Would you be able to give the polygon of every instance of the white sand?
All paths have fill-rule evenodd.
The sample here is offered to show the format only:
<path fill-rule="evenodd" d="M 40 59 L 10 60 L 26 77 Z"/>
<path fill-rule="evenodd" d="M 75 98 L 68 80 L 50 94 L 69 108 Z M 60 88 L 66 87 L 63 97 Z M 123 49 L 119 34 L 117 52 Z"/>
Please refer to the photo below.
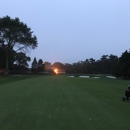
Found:
<path fill-rule="evenodd" d="M 89 76 L 78 76 L 81 78 L 89 78 Z"/>
<path fill-rule="evenodd" d="M 101 78 L 99 77 L 91 77 L 94 78 Z"/>
<path fill-rule="evenodd" d="M 75 77 L 73 76 L 66 76 L 69 77 Z"/>
<path fill-rule="evenodd" d="M 107 78 L 111 78 L 116 79 L 116 77 L 112 76 L 106 76 Z"/>

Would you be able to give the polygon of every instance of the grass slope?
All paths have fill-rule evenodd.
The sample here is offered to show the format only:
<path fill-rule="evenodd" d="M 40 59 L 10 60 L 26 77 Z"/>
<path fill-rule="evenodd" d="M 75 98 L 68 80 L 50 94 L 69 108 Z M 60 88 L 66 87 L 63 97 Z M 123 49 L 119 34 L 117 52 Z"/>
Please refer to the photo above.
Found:
<path fill-rule="evenodd" d="M 11 77 L 5 82 L 0 82 L 0 130 L 80 130 L 78 129 L 87 130 L 105 130 L 103 129 L 110 130 L 130 130 L 129 120 L 130 116 L 129 112 L 130 108 L 130 101 L 122 102 L 121 98 L 124 96 L 124 92 L 130 82 L 128 81 L 119 80 L 104 78 L 99 79 L 95 79 L 89 78 L 91 79 L 77 78 L 70 78 L 63 76 L 44 76 L 36 77 L 36 76 L 29 78 L 25 78 L 21 75 L 21 79 L 11 82 Z"/>

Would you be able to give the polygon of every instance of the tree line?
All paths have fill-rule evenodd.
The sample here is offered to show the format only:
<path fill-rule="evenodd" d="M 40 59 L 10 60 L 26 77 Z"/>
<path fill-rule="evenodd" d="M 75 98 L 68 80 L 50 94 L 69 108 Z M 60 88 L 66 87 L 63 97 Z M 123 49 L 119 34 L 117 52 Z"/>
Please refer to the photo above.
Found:
<path fill-rule="evenodd" d="M 75 63 L 69 64 L 71 63 L 66 63 L 64 64 L 59 62 L 55 62 L 55 63 L 51 65 L 51 63 L 47 62 L 44 63 L 45 67 L 45 70 L 51 70 L 51 66 L 55 68 L 61 69 L 65 69 L 66 73 L 69 74 L 109 74 L 117 76 L 121 76 L 125 79 L 130 79 L 130 52 L 126 50 L 127 51 L 123 52 L 121 56 L 119 57 L 115 55 L 111 54 L 112 55 L 102 55 L 100 59 L 96 60 L 93 58 L 87 59 L 83 61 L 79 61 Z"/>
<path fill-rule="evenodd" d="M 74 73 L 91 74 L 110 74 L 120 77 L 118 76 L 122 76 L 125 79 L 130 79 L 130 52 L 126 50 L 125 53 L 124 51 L 120 57 L 118 57 L 115 55 L 106 55 L 100 56 L 102 57 L 98 60 L 92 59 L 94 58 L 87 59 L 84 61 L 80 61 L 76 63 L 70 64 L 65 64 L 65 68 L 67 73 Z"/>
<path fill-rule="evenodd" d="M 33 36 L 33 31 L 24 23 L 19 20 L 19 18 L 17 18 L 13 19 L 8 16 L 4 16 L 6 17 L 0 18 L 0 70 L 4 70 L 4 74 L 7 76 L 8 72 L 13 73 L 43 73 L 41 72 L 53 73 L 53 67 L 61 69 L 63 69 L 69 74 L 78 74 L 76 73 L 85 74 L 110 74 L 118 76 L 123 76 L 124 79 L 129 79 L 130 77 L 130 52 L 126 50 L 120 57 L 117 56 L 112 54 L 110 55 L 102 55 L 100 59 L 98 60 L 92 59 L 94 58 L 87 59 L 84 61 L 80 61 L 71 64 L 67 63 L 64 64 L 59 62 L 55 62 L 52 66 L 50 62 L 45 62 L 44 63 L 42 59 L 37 60 L 35 56 L 32 62 L 31 67 L 30 69 L 28 62 L 32 61 L 30 57 L 26 55 L 28 49 L 33 49 L 37 48 L 38 45 L 37 38 L 34 34 Z"/>
<path fill-rule="evenodd" d="M 84 61 L 80 61 L 76 63 L 70 64 L 65 64 L 65 66 L 67 73 L 75 73 L 90 74 L 115 74 L 117 65 L 118 63 L 119 58 L 117 56 L 110 54 L 112 55 L 104 55 L 98 60 L 92 59 L 94 58 L 87 59 Z"/>

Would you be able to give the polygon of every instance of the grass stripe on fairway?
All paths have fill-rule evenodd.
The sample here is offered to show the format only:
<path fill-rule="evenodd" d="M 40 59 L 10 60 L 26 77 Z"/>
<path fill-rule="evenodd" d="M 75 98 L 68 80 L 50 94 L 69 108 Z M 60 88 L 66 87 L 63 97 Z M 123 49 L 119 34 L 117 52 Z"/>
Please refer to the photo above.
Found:
<path fill-rule="evenodd" d="M 45 76 L 35 77 L 33 78 L 27 78 L 23 80 L 18 80 L 14 82 L 6 83 L 2 83 L 0 86 L 0 130 L 81 130 L 79 129 L 86 130 L 105 130 L 103 129 L 110 130 L 130 130 L 129 120 L 130 116 L 129 112 L 130 108 L 130 101 L 122 102 L 121 100 L 124 95 L 125 90 L 129 81 L 117 80 L 104 78 L 100 79 L 94 79 L 70 78 L 63 76 Z"/>

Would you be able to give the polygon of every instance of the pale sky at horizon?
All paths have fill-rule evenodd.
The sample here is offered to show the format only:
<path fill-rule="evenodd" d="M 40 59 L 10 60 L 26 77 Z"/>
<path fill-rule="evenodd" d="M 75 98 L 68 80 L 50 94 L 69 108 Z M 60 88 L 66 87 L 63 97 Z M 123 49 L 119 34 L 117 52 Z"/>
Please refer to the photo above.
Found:
<path fill-rule="evenodd" d="M 130 0 L 42 0 L 10 0 L 12 1 L 4 0 L 0 0 L 0 17 L 4 17 L 4 16 L 8 15 L 12 18 L 18 17 L 21 21 L 27 24 L 32 30 L 37 37 L 38 41 L 38 46 L 35 50 L 31 50 L 27 55 L 31 57 L 31 63 L 34 57 L 41 59 L 45 62 L 47 61 L 52 63 L 57 62 L 68 63 L 72 63 L 80 61 L 85 61 L 86 59 L 93 58 L 97 60 L 101 58 L 102 55 L 109 55 L 111 54 L 119 56 L 126 50 L 130 49 L 130 10 L 129 6 L 130 4 Z"/>

